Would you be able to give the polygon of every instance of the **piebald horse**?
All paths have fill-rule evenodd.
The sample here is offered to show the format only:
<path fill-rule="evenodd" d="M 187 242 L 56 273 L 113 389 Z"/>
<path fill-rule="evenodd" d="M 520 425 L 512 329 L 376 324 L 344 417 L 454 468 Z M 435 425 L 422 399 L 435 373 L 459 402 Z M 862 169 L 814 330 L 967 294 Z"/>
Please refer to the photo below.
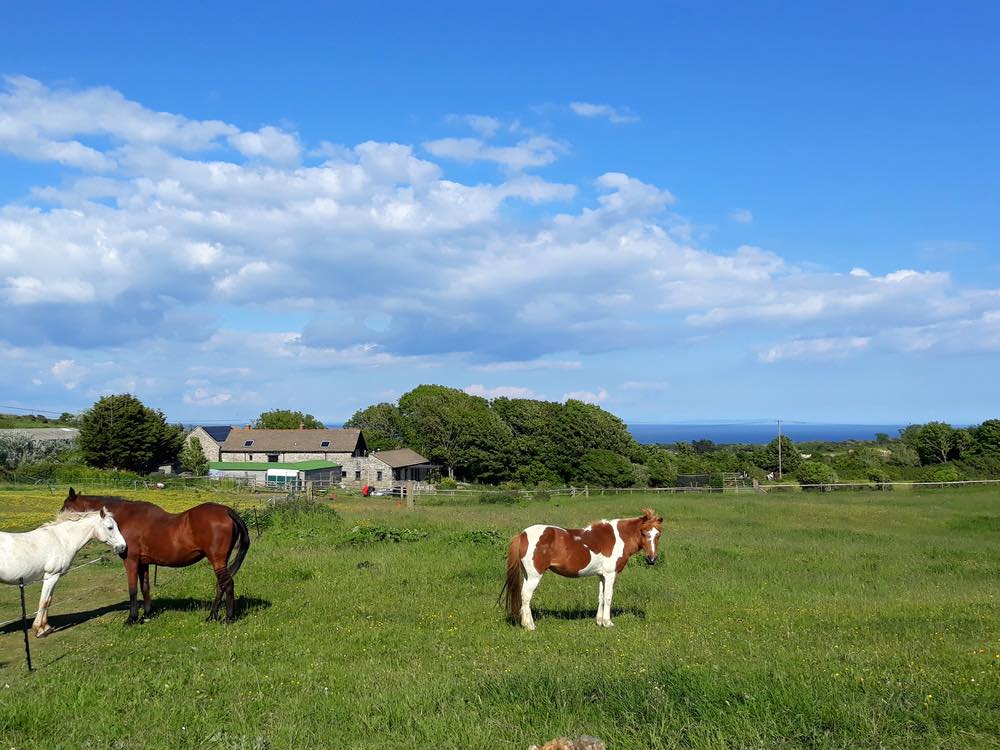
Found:
<path fill-rule="evenodd" d="M 530 607 L 531 598 L 543 574 L 550 569 L 566 577 L 600 576 L 596 624 L 603 627 L 614 627 L 611 618 L 611 603 L 616 576 L 621 573 L 631 556 L 640 550 L 644 552 L 646 562 L 651 565 L 656 562 L 658 545 L 662 530 L 663 519 L 650 509 L 645 509 L 642 516 L 635 518 L 604 520 L 592 523 L 582 529 L 564 529 L 556 526 L 532 525 L 511 539 L 508 553 L 506 579 L 500 597 L 506 599 L 506 609 L 511 620 L 530 630 L 535 629 Z"/>
<path fill-rule="evenodd" d="M 25 583 L 43 580 L 39 605 L 32 627 L 37 637 L 43 637 L 53 630 L 48 622 L 48 609 L 51 605 L 53 590 L 60 577 L 68 571 L 77 552 L 92 539 L 108 544 L 119 555 L 126 551 L 126 543 L 112 513 L 103 508 L 90 512 L 62 512 L 52 521 L 32 531 L 21 533 L 0 533 L 0 582 L 17 585 L 22 578 Z"/>

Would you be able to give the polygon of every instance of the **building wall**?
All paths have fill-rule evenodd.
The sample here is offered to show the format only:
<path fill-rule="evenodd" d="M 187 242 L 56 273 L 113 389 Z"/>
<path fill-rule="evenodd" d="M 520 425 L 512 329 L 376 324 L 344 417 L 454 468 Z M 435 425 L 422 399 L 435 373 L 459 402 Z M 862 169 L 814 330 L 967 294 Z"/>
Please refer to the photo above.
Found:
<path fill-rule="evenodd" d="M 221 460 L 220 446 L 203 428 L 199 426 L 189 433 L 185 440 L 185 445 L 190 437 L 198 440 L 202 447 L 206 459 L 211 462 L 217 462 Z"/>
<path fill-rule="evenodd" d="M 351 453 L 321 452 L 284 452 L 276 451 L 278 455 L 278 463 L 286 463 L 313 460 L 328 460 L 332 462 L 341 463 L 351 459 Z M 216 460 L 231 462 L 244 462 L 248 461 L 267 462 L 269 453 L 265 451 L 254 450 L 248 453 L 240 451 L 227 451 L 222 453 L 222 458 Z"/>

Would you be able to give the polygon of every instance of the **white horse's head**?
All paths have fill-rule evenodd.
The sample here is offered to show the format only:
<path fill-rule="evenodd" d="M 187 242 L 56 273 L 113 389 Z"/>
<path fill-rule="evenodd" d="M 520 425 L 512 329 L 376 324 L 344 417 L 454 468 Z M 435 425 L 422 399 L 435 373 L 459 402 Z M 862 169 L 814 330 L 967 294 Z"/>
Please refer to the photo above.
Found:
<path fill-rule="evenodd" d="M 96 525 L 94 535 L 97 540 L 105 543 L 112 547 L 116 554 L 121 554 L 125 552 L 127 544 L 119 529 L 113 514 L 105 508 L 102 508 L 99 513 L 99 521 Z"/>

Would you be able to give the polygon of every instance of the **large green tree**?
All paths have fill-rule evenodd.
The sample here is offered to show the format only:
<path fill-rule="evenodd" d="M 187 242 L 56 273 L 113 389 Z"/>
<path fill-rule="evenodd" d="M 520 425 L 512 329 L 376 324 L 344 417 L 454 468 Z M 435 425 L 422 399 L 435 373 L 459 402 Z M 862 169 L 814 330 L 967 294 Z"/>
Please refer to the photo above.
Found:
<path fill-rule="evenodd" d="M 505 460 L 511 435 L 510 428 L 491 410 L 486 399 L 470 395 L 460 390 L 438 385 L 421 385 L 400 397 L 399 410 L 404 426 L 407 444 L 435 463 L 442 464 L 451 478 L 476 479 L 489 482 L 507 479 L 511 469 Z"/>
<path fill-rule="evenodd" d="M 204 454 L 202 444 L 195 438 L 193 437 L 188 440 L 180 454 L 180 461 L 182 468 L 196 476 L 205 476 L 208 472 L 208 461 Z"/>
<path fill-rule="evenodd" d="M 129 393 L 103 397 L 81 416 L 79 446 L 84 462 L 91 466 L 147 473 L 164 464 L 171 464 L 176 461 L 184 439 L 184 432 L 180 427 L 168 424 L 162 412 L 145 406 L 139 399 Z"/>
<path fill-rule="evenodd" d="M 389 403 L 382 402 L 358 411 L 345 423 L 343 427 L 361 429 L 364 434 L 366 444 L 370 450 L 383 450 L 401 447 L 405 444 L 405 434 L 403 420 L 398 407 Z"/>
<path fill-rule="evenodd" d="M 780 455 L 780 470 L 784 473 L 794 473 L 802 463 L 802 459 L 798 449 L 786 435 L 782 435 L 780 439 L 781 448 Z M 779 452 L 778 448 L 779 440 L 775 438 L 756 454 L 754 461 L 757 465 L 766 470 L 775 472 L 779 470 Z"/>
<path fill-rule="evenodd" d="M 594 449 L 586 452 L 579 460 L 574 481 L 596 487 L 626 487 L 632 484 L 635 476 L 629 459 L 613 451 L 600 449 Z"/>
<path fill-rule="evenodd" d="M 942 463 L 961 457 L 962 452 L 972 447 L 973 441 L 968 432 L 964 430 L 957 430 L 947 423 L 941 422 L 930 422 L 922 425 L 911 425 L 901 431 L 901 439 L 904 444 L 916 451 L 923 465 Z"/>
<path fill-rule="evenodd" d="M 297 429 L 301 426 L 307 429 L 321 429 L 325 426 L 312 415 L 298 411 L 282 409 L 277 409 L 264 412 L 253 423 L 254 429 Z"/>
<path fill-rule="evenodd" d="M 990 419 L 970 430 L 973 438 L 975 452 L 985 455 L 1000 457 L 1000 419 Z"/>

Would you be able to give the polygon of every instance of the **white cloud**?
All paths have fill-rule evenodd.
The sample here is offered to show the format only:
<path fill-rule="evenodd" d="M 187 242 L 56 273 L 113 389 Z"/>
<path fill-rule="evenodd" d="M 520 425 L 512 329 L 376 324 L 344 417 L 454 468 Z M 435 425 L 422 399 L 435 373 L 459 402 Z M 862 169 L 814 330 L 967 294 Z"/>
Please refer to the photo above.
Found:
<path fill-rule="evenodd" d="M 540 359 L 513 361 L 502 361 L 470 366 L 470 370 L 486 372 L 499 372 L 545 370 L 551 369 L 560 370 L 574 370 L 582 368 L 582 363 L 578 360 L 556 360 Z"/>
<path fill-rule="evenodd" d="M 449 115 L 447 121 L 452 124 L 462 124 L 467 126 L 481 135 L 485 138 L 492 138 L 504 124 L 497 118 L 490 116 L 471 114 L 463 115 Z"/>
<path fill-rule="evenodd" d="M 50 371 L 54 378 L 58 381 L 66 388 L 70 390 L 75 389 L 87 372 L 87 369 L 78 365 L 73 359 L 64 359 L 53 364 Z"/>
<path fill-rule="evenodd" d="M 486 144 L 483 140 L 475 138 L 446 138 L 424 142 L 423 147 L 434 156 L 467 163 L 478 161 L 488 161 L 495 162 L 513 171 L 521 171 L 528 168 L 545 166 L 555 161 L 558 154 L 565 152 L 565 146 L 545 136 L 533 136 L 522 140 L 512 146 L 496 146 Z"/>
<path fill-rule="evenodd" d="M 630 112 L 627 108 L 621 111 L 609 105 L 597 104 L 585 102 L 572 102 L 569 106 L 574 113 L 582 117 L 589 118 L 604 118 L 615 124 L 635 123 L 639 120 L 638 116 Z"/>
<path fill-rule="evenodd" d="M 753 222 L 753 215 L 751 211 L 747 209 L 735 209 L 729 215 L 731 220 L 737 223 L 748 224 Z"/>
<path fill-rule="evenodd" d="M 609 394 L 604 388 L 600 388 L 597 392 L 587 391 L 574 391 L 563 394 L 562 401 L 575 400 L 598 405 L 608 400 Z"/>
<path fill-rule="evenodd" d="M 301 154 L 301 148 L 297 136 L 283 131 L 272 126 L 266 126 L 255 132 L 242 132 L 228 136 L 232 146 L 245 156 L 264 159 L 276 162 L 297 162 Z"/>
<path fill-rule="evenodd" d="M 516 399 L 537 399 L 541 397 L 530 388 L 514 386 L 499 386 L 492 388 L 488 388 L 481 384 L 473 384 L 465 387 L 463 390 L 470 395 L 477 396 L 490 400 L 501 397 Z"/>
<path fill-rule="evenodd" d="M 859 351 L 868 349 L 871 343 L 871 337 L 835 337 L 831 338 L 801 339 L 787 342 L 773 346 L 758 355 L 759 362 L 772 363 L 784 360 L 818 359 L 824 360 L 845 358 Z"/>

